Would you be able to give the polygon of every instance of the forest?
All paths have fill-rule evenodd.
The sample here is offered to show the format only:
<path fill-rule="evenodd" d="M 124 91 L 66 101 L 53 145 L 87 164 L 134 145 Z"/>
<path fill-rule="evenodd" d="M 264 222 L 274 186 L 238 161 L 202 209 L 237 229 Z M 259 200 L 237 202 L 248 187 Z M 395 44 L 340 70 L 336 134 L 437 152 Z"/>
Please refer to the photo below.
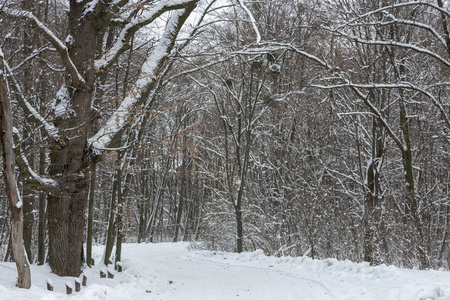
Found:
<path fill-rule="evenodd" d="M 262 249 L 266 255 L 338 259 L 411 268 L 450 270 L 450 2 L 446 0 L 124 0 L 0 0 L 0 87 L 2 163 L 0 214 L 0 260 L 17 262 L 19 287 L 30 287 L 29 264 L 49 264 L 54 274 L 73 277 L 92 264 L 92 245 L 105 245 L 104 264 L 120 263 L 123 243 L 145 243 L 195 241 L 207 248 L 239 253 Z"/>

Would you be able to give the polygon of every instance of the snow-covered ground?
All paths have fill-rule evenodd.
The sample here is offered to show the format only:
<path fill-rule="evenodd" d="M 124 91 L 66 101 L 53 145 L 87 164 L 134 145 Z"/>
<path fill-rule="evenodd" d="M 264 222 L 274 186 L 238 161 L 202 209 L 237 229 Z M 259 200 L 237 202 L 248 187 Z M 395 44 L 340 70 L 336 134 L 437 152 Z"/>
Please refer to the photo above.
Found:
<path fill-rule="evenodd" d="M 15 288 L 16 272 L 14 263 L 0 263 L 0 300 L 36 299 L 45 300 L 73 299 L 96 300 L 123 299 L 142 300 L 149 299 L 206 300 L 227 299 L 283 300 L 370 299 L 397 299 L 401 300 L 450 299 L 450 272 L 409 270 L 385 266 L 371 267 L 364 263 L 354 263 L 347 261 L 338 261 L 334 259 L 312 260 L 308 258 L 274 257 L 267 257 L 260 251 L 239 254 L 196 250 L 189 250 L 189 243 L 165 243 L 161 244 L 125 244 L 123 250 L 123 272 L 118 273 L 110 269 L 115 275 L 114 279 L 99 278 L 100 269 L 106 269 L 103 264 L 84 271 L 87 278 L 87 286 L 71 295 L 65 295 L 65 283 L 74 284 L 75 278 L 69 277 L 60 278 L 52 274 L 48 266 L 32 266 L 32 288 L 28 290 Z M 98 262 L 102 256 L 103 247 L 95 247 L 94 256 Z M 54 292 L 46 291 L 46 283 L 49 279 L 54 286 Z"/>

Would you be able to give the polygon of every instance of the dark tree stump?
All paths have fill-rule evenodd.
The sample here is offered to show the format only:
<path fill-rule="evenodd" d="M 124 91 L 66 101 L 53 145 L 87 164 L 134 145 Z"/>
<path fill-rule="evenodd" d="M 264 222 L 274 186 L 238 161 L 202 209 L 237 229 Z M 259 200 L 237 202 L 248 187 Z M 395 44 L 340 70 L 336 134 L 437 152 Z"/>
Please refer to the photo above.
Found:
<path fill-rule="evenodd" d="M 85 286 L 87 285 L 87 278 L 83 273 L 82 285 Z"/>
<path fill-rule="evenodd" d="M 100 278 L 106 278 L 106 274 L 102 269 L 100 272 Z"/>
<path fill-rule="evenodd" d="M 122 272 L 123 268 L 122 270 L 122 263 L 121 262 L 117 262 L 116 265 L 116 269 L 118 272 Z"/>
<path fill-rule="evenodd" d="M 114 274 L 109 271 L 108 272 L 108 278 L 114 279 L 112 278 L 114 278 Z"/>
<path fill-rule="evenodd" d="M 95 262 L 93 258 L 91 258 L 91 266 L 95 266 Z"/>

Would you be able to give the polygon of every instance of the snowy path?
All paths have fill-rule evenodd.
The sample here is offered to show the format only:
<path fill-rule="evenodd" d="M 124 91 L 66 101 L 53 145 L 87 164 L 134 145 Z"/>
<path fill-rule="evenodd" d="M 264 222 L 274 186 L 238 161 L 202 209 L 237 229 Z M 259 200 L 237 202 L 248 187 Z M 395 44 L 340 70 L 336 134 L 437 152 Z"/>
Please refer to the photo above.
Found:
<path fill-rule="evenodd" d="M 158 284 L 156 289 L 151 292 L 158 295 L 157 299 L 215 299 L 219 300 L 234 299 L 283 299 L 287 300 L 308 299 L 318 299 L 325 300 L 334 298 L 330 291 L 320 282 L 304 278 L 273 269 L 268 266 L 264 268 L 260 267 L 243 267 L 236 265 L 231 265 L 186 257 L 186 250 L 181 247 L 173 247 L 168 249 L 162 244 L 159 251 L 152 253 L 151 264 L 158 273 L 157 277 L 173 283 L 166 286 Z M 144 260 L 149 257 L 135 258 Z"/>
<path fill-rule="evenodd" d="M 107 267 L 100 264 L 85 270 L 88 281 L 87 287 L 83 287 L 79 293 L 65 295 L 65 283 L 73 284 L 75 277 L 58 277 L 51 273 L 48 265 L 38 267 L 32 264 L 32 288 L 28 290 L 15 288 L 16 272 L 14 263 L 0 263 L 0 300 L 58 300 L 62 299 L 93 300 L 228 300 L 236 299 L 243 300 L 329 300 L 450 300 L 450 272 L 409 270 L 384 265 L 372 267 L 365 263 L 355 263 L 348 261 L 339 261 L 335 259 L 315 260 L 305 257 L 266 257 L 261 250 L 242 254 L 195 250 L 188 251 L 189 243 L 164 243 L 162 244 L 123 244 L 123 272 L 118 273 L 109 268 L 115 275 L 114 279 L 99 278 L 99 271 Z M 101 259 L 104 246 L 94 247 L 94 257 L 98 263 Z M 46 283 L 49 279 L 53 282 L 54 291 L 46 291 Z"/>

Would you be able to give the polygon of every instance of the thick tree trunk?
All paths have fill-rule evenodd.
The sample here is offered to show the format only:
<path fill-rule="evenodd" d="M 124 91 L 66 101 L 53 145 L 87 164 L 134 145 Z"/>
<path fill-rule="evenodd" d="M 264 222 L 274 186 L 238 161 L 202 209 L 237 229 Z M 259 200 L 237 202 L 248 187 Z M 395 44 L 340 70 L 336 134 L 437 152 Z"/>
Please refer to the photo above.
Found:
<path fill-rule="evenodd" d="M 85 212 L 88 198 L 90 174 L 89 171 L 89 159 L 85 149 L 88 130 L 83 126 L 79 126 L 77 130 L 70 131 L 71 137 L 67 139 L 64 147 L 53 145 L 51 149 L 49 174 L 57 181 L 60 188 L 48 195 L 48 225 L 49 247 L 49 263 L 52 270 L 55 274 L 62 276 L 78 276 L 81 272 L 81 252 L 84 235 L 85 221 Z M 85 124 L 81 121 L 77 121 L 76 123 L 64 122 L 65 128 L 72 128 L 77 126 L 76 124 Z"/>
<path fill-rule="evenodd" d="M 88 200 L 90 173 L 90 158 L 87 149 L 87 138 L 92 126 L 91 103 L 94 93 L 95 72 L 94 63 L 96 48 L 97 31 L 93 20 L 85 18 L 80 24 L 80 17 L 83 13 L 85 2 L 71 1 L 69 20 L 70 33 L 74 38 L 74 42 L 70 45 L 69 52 L 71 59 L 86 83 L 81 85 L 77 83 L 73 86 L 67 86 L 67 95 L 72 112 L 55 117 L 54 124 L 65 134 L 63 143 L 50 145 L 50 160 L 49 175 L 57 181 L 60 188 L 48 196 L 49 263 L 53 272 L 61 276 L 78 276 L 81 272 L 81 254 L 85 224 L 85 212 Z"/>
<path fill-rule="evenodd" d="M 65 181 L 61 182 L 62 188 L 60 192 L 49 195 L 48 200 L 48 232 L 50 241 L 49 244 L 49 262 L 53 272 L 54 273 L 61 276 L 79 276 L 81 272 L 82 262 L 80 258 L 81 256 L 82 244 L 84 235 L 85 213 L 88 185 L 84 175 L 79 178 L 74 178 L 70 181 Z"/>
<path fill-rule="evenodd" d="M 78 128 L 67 133 L 71 135 L 66 140 L 64 145 L 51 145 L 49 174 L 58 182 L 59 188 L 48 195 L 48 225 L 49 247 L 49 263 L 52 270 L 55 274 L 62 276 L 78 276 L 81 272 L 81 252 L 84 235 L 85 221 L 85 212 L 88 198 L 90 174 L 89 169 L 89 158 L 86 152 L 86 145 L 88 129 L 84 126 L 76 125 L 88 123 L 85 118 L 78 118 L 82 115 L 80 111 L 77 117 L 62 121 L 62 128 Z M 80 95 L 80 102 L 85 99 L 85 95 Z"/>

